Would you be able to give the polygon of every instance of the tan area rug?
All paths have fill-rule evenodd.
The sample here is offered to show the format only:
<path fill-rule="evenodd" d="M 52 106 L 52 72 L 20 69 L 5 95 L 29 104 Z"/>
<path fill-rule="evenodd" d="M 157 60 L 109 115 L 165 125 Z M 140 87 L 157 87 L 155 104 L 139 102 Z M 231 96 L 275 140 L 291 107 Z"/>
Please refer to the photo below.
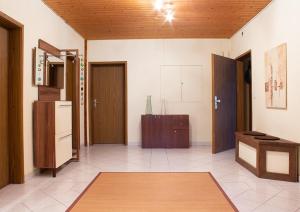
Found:
<path fill-rule="evenodd" d="M 108 212 L 174 212 L 189 211 L 187 212 L 214 211 L 222 212 L 229 211 L 238 211 L 210 173 L 100 173 L 70 207 L 67 211 L 78 212 L 76 211 L 85 212 L 101 211 Z"/>

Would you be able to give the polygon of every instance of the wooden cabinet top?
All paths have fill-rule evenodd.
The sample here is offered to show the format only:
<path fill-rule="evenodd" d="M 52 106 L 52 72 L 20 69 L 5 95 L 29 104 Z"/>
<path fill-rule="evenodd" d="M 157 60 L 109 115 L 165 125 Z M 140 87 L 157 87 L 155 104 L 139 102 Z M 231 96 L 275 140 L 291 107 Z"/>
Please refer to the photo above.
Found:
<path fill-rule="evenodd" d="M 157 114 L 147 115 L 144 114 L 141 116 L 146 117 L 160 116 L 163 117 L 189 117 L 189 115 L 185 114 L 178 114 L 172 115 L 173 114 L 163 115 L 158 115 L 160 114 L 155 115 Z"/>
<path fill-rule="evenodd" d="M 277 145 L 285 146 L 300 146 L 300 144 L 298 143 L 286 140 L 280 138 L 280 140 L 263 140 L 255 139 L 255 136 L 247 135 L 243 134 L 246 132 L 235 132 L 236 138 L 239 139 L 244 139 L 242 140 L 250 142 L 260 145 L 279 146 Z"/>

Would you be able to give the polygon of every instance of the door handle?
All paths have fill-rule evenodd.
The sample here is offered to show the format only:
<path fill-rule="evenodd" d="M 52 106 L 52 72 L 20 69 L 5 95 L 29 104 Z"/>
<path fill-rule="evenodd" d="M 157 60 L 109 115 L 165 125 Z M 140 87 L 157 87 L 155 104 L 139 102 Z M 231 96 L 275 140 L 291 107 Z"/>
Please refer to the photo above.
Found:
<path fill-rule="evenodd" d="M 93 102 L 94 109 L 95 108 L 98 106 L 96 105 L 100 103 L 96 101 L 98 100 L 97 99 L 94 99 Z"/>
<path fill-rule="evenodd" d="M 219 109 L 218 108 L 218 103 L 222 103 L 221 102 L 220 98 L 219 100 L 217 96 L 214 97 L 214 102 L 215 110 Z"/>
<path fill-rule="evenodd" d="M 59 105 L 59 107 L 71 107 L 73 105 Z"/>

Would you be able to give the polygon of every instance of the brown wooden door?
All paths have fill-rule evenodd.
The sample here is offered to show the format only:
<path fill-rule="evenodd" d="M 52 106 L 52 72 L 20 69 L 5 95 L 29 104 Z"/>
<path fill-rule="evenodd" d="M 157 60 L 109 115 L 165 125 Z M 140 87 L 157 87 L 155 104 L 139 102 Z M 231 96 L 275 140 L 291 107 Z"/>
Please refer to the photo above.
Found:
<path fill-rule="evenodd" d="M 9 184 L 9 160 L 8 137 L 8 31 L 1 27 L 0 28 L 0 97 L 1 101 L 0 106 L 0 189 L 8 184 Z"/>
<path fill-rule="evenodd" d="M 216 55 L 212 55 L 212 63 L 213 67 L 212 74 L 213 75 L 212 86 L 213 91 L 212 94 L 213 101 L 212 102 L 212 111 L 213 115 L 212 126 L 212 152 L 216 153 L 230 149 L 235 147 L 235 140 L 234 133 L 236 129 L 236 90 L 237 88 L 236 81 L 237 74 L 236 76 L 237 65 L 235 60 Z"/>
<path fill-rule="evenodd" d="M 125 64 L 99 64 L 97 65 L 91 65 L 91 73 L 90 77 L 91 81 L 91 97 L 90 99 L 91 111 L 92 137 L 91 135 L 92 143 L 97 144 L 125 144 Z"/>

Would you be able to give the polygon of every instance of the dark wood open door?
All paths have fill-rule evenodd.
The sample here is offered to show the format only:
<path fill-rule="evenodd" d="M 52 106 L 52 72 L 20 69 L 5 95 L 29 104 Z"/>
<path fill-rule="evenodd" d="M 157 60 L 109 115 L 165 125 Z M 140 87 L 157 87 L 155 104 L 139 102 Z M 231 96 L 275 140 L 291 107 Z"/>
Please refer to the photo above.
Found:
<path fill-rule="evenodd" d="M 9 158 L 8 123 L 8 50 L 9 34 L 7 30 L 1 27 L 0 28 L 0 96 L 1 100 L 0 109 L 0 189 L 8 184 L 9 184 Z"/>
<path fill-rule="evenodd" d="M 237 68 L 237 64 L 235 60 L 228 58 L 216 55 L 212 55 L 212 115 L 212 152 L 216 153 L 230 149 L 235 147 L 235 138 L 234 133 L 236 130 L 236 107 L 237 77 L 236 72 Z"/>

